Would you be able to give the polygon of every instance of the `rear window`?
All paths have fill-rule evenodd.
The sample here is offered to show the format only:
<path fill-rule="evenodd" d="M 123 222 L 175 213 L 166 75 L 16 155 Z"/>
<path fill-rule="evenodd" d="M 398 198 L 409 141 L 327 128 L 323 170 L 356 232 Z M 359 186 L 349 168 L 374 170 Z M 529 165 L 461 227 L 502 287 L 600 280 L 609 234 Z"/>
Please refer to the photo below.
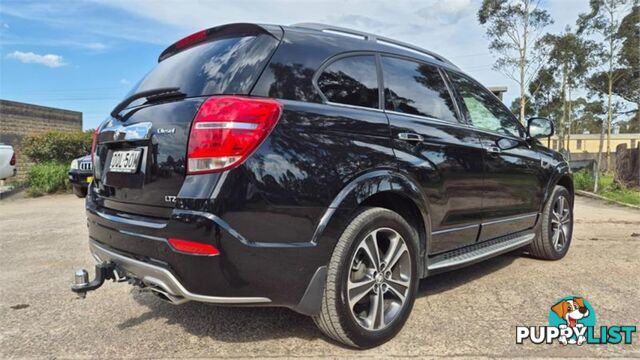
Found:
<path fill-rule="evenodd" d="M 329 102 L 373 108 L 378 108 L 378 86 L 375 57 L 370 55 L 364 55 L 362 56 L 356 56 L 340 59 L 332 63 L 322 72 L 317 81 L 318 86 Z"/>
<path fill-rule="evenodd" d="M 212 40 L 185 50 L 167 58 L 156 65 L 130 92 L 127 96 L 143 91 L 171 87 L 177 87 L 189 97 L 216 94 L 248 94 L 260 74 L 272 52 L 279 41 L 268 35 L 257 35 L 255 36 L 229 37 Z"/>
<path fill-rule="evenodd" d="M 437 68 L 427 64 L 383 56 L 382 60 L 385 89 L 385 109 L 403 113 L 423 116 L 448 121 L 457 121 L 454 103 L 442 77 Z"/>

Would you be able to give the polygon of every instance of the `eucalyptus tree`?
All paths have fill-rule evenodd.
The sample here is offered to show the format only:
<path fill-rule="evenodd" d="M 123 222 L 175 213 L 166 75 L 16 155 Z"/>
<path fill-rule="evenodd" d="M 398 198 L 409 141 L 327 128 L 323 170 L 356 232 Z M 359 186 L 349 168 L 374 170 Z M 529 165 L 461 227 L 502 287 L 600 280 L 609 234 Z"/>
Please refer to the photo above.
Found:
<path fill-rule="evenodd" d="M 527 91 L 528 85 L 536 76 L 544 60 L 544 56 L 536 44 L 543 29 L 554 22 L 547 11 L 539 7 L 540 1 L 524 0 L 483 0 L 481 7 L 478 12 L 478 21 L 486 27 L 486 33 L 491 41 L 489 48 L 498 57 L 493 67 L 518 84 L 520 92 L 520 121 L 524 123 L 528 98 Z"/>
<path fill-rule="evenodd" d="M 572 91 L 581 87 L 590 71 L 597 64 L 593 55 L 599 50 L 596 42 L 583 38 L 567 27 L 564 33 L 558 34 L 547 34 L 540 39 L 541 46 L 547 48 L 548 60 L 542 70 L 537 78 L 542 84 L 537 86 L 555 87 L 561 110 L 561 115 L 558 119 L 559 140 L 562 148 L 564 148 L 565 137 L 568 145 L 571 136 L 573 116 L 572 107 Z M 551 88 L 544 90 L 551 92 Z"/>
<path fill-rule="evenodd" d="M 602 58 L 604 67 L 604 72 L 606 79 L 607 113 L 606 131 L 607 135 L 606 140 L 606 153 L 607 169 L 611 169 L 611 145 L 610 147 L 611 130 L 614 113 L 614 87 L 623 77 L 619 71 L 621 67 L 619 60 L 620 53 L 624 43 L 623 39 L 619 36 L 619 32 L 623 19 L 632 8 L 632 2 L 638 3 L 637 1 L 627 0 L 590 0 L 590 13 L 580 14 L 577 22 L 578 28 L 578 33 L 586 33 L 599 34 L 601 39 L 601 45 L 604 51 Z M 597 72 L 589 86 L 594 90 L 599 91 L 606 90 L 598 88 L 596 80 L 598 76 Z M 601 155 L 601 150 L 599 150 L 596 173 L 596 187 L 600 169 Z M 598 148 L 602 149 L 602 143 Z"/>
<path fill-rule="evenodd" d="M 603 120 L 603 114 L 606 114 L 605 105 L 603 100 L 591 100 L 581 97 L 574 101 L 573 108 L 575 113 L 574 128 L 575 133 L 580 134 L 584 133 L 597 134 L 601 131 Z"/>

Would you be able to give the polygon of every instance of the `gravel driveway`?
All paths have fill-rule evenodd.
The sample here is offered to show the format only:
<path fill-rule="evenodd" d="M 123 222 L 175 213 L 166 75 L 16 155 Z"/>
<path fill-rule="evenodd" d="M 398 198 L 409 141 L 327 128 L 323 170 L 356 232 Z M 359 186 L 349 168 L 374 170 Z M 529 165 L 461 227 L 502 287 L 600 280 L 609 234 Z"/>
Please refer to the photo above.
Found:
<path fill-rule="evenodd" d="M 69 289 L 74 269 L 78 267 L 93 268 L 93 262 L 89 254 L 83 201 L 71 195 L 57 195 L 34 199 L 2 200 L 0 206 L 0 357 L 127 358 L 264 357 L 373 356 L 377 357 L 420 356 L 508 357 L 519 356 L 609 356 L 640 357 L 640 334 L 634 334 L 632 345 L 590 345 L 576 346 L 515 344 L 515 325 L 547 325 L 548 309 L 558 298 L 569 295 L 581 295 L 589 300 L 597 313 L 598 325 L 640 325 L 640 211 L 605 204 L 596 200 L 577 198 L 574 240 L 569 254 L 561 261 L 547 262 L 509 254 L 463 269 L 423 280 L 413 312 L 403 330 L 395 339 L 376 349 L 360 352 L 344 348 L 325 339 L 310 319 L 285 309 L 275 308 L 226 308 L 194 303 L 177 306 L 164 303 L 151 294 L 134 289 L 128 285 L 108 283 L 82 300 L 76 299 Z"/>

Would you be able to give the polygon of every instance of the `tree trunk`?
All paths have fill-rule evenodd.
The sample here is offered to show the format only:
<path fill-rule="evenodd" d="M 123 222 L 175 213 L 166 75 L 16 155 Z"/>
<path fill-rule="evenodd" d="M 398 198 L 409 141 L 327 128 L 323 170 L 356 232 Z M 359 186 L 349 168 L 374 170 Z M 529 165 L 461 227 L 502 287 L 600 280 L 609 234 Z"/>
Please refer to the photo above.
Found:
<path fill-rule="evenodd" d="M 614 41 L 615 31 L 613 27 L 615 14 L 613 8 L 609 6 L 609 11 L 611 26 L 609 29 L 609 54 L 608 58 L 609 62 L 608 77 L 608 107 L 607 130 L 607 146 L 606 155 L 607 171 L 611 171 L 610 152 L 611 122 L 612 124 L 612 99 L 613 77 L 614 46 Z"/>
<path fill-rule="evenodd" d="M 572 126 L 572 107 L 571 88 L 572 87 L 568 86 L 567 93 L 568 93 L 567 108 L 567 130 L 567 148 L 568 160 L 571 160 L 571 154 L 570 145 Z"/>
<path fill-rule="evenodd" d="M 566 113 L 567 109 L 566 102 L 566 65 L 564 65 L 562 71 L 561 90 L 560 88 L 561 93 L 562 103 L 562 114 L 560 122 L 559 131 L 559 138 L 560 142 L 559 147 L 560 150 L 565 150 L 565 143 L 566 121 Z"/>
<path fill-rule="evenodd" d="M 612 86 L 613 88 L 612 74 L 610 74 L 608 88 L 608 106 L 607 129 L 607 137 L 606 156 L 607 172 L 611 172 L 611 160 L 610 141 L 611 137 L 612 117 L 613 108 L 612 107 Z"/>
<path fill-rule="evenodd" d="M 519 87 L 521 88 L 520 91 L 520 120 L 522 124 L 525 124 L 525 111 L 526 101 L 524 91 L 524 86 L 522 85 Z"/>
<path fill-rule="evenodd" d="M 599 191 L 599 179 L 601 164 L 604 139 L 605 128 L 604 127 L 604 120 L 601 125 L 600 139 L 599 144 L 599 148 L 596 162 L 595 175 L 594 189 L 593 192 L 596 193 Z"/>
<path fill-rule="evenodd" d="M 524 0 L 524 14 L 525 18 L 523 24 L 524 24 L 523 35 L 523 44 L 520 53 L 520 63 L 519 61 L 520 72 L 520 120 L 523 125 L 525 125 L 526 102 L 525 85 L 526 87 L 525 80 L 526 75 L 527 49 L 528 32 L 529 14 L 529 0 Z"/>
<path fill-rule="evenodd" d="M 640 190 L 640 148 L 627 148 L 627 144 L 619 144 L 616 148 L 615 181 L 616 183 L 621 185 L 626 188 L 632 188 Z"/>

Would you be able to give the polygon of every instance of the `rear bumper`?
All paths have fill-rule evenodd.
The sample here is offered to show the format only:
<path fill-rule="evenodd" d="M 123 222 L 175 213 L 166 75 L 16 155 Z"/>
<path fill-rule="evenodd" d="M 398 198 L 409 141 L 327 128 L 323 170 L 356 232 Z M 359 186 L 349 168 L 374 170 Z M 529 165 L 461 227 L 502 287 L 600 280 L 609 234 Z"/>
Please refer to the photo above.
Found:
<path fill-rule="evenodd" d="M 140 280 L 146 285 L 166 296 L 175 303 L 179 303 L 191 300 L 195 301 L 219 304 L 266 304 L 271 302 L 270 298 L 262 297 L 224 297 L 195 294 L 187 290 L 171 271 L 164 268 L 123 255 L 117 253 L 100 244 L 95 241 L 90 241 L 90 245 L 91 253 L 98 262 L 112 262 L 116 265 L 117 269 L 129 277 Z"/>
<path fill-rule="evenodd" d="M 170 218 L 157 218 L 124 213 L 104 207 L 102 200 L 90 193 L 86 201 L 86 208 L 91 251 L 99 261 L 112 261 L 133 278 L 138 279 L 175 302 L 191 300 L 219 304 L 274 306 L 284 306 L 305 314 L 315 313 L 319 308 L 315 288 L 324 286 L 324 272 L 318 270 L 324 267 L 329 249 L 311 242 L 300 243 L 256 242 L 243 235 L 248 229 L 232 228 L 223 218 L 208 212 L 172 208 Z M 216 256 L 200 256 L 177 252 L 168 243 L 168 238 L 178 238 L 214 245 L 221 253 Z"/>
<path fill-rule="evenodd" d="M 0 167 L 0 180 L 7 179 L 7 178 L 15 176 L 17 172 L 17 169 L 13 166 L 7 166 L 5 167 Z"/>
<path fill-rule="evenodd" d="M 69 182 L 75 186 L 85 187 L 89 187 L 88 186 L 87 178 L 93 175 L 93 173 L 91 172 L 85 173 L 74 171 L 69 171 L 68 176 Z"/>

